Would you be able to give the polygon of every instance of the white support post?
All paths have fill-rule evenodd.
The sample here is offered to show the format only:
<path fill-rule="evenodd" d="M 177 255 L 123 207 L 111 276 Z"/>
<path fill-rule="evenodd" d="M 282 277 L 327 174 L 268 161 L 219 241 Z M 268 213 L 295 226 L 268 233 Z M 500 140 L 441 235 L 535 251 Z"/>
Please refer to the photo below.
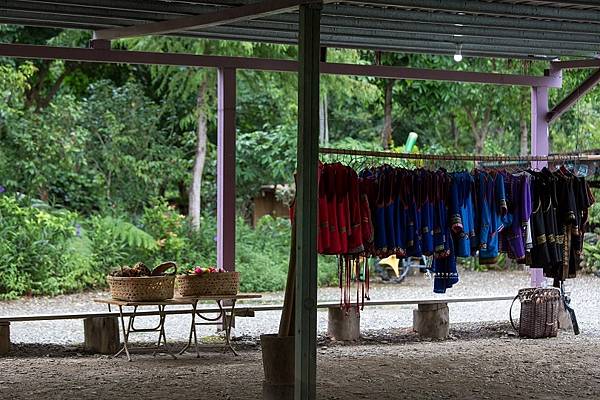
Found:
<path fill-rule="evenodd" d="M 546 156 L 549 152 L 549 127 L 546 118 L 549 110 L 548 101 L 548 87 L 532 87 L 531 92 L 531 156 Z M 543 268 L 539 268 L 535 267 L 530 268 L 531 287 L 542 287 L 544 281 Z M 532 168 L 536 169 L 540 169 L 547 166 L 547 161 L 532 161 Z"/>

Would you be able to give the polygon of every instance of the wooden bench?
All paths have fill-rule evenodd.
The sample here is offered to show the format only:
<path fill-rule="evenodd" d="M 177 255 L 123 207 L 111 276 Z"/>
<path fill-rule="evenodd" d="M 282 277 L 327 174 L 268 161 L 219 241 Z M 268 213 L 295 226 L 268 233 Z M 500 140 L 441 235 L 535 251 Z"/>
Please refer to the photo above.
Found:
<path fill-rule="evenodd" d="M 448 303 L 465 303 L 513 300 L 514 296 L 493 296 L 486 297 L 414 299 L 369 301 L 365 302 L 365 307 L 382 306 L 417 305 L 417 309 L 413 310 L 413 329 L 423 336 L 441 338 L 447 337 L 449 321 L 448 308 Z M 82 313 L 0 316 L 0 354 L 6 354 L 10 348 L 10 324 L 16 322 L 23 322 L 82 319 L 114 318 L 115 324 L 119 316 L 118 312 L 86 312 Z M 318 309 L 328 309 L 328 335 L 337 340 L 357 340 L 360 336 L 360 319 L 359 314 L 340 309 L 340 302 L 325 302 L 317 304 Z M 235 308 L 235 316 L 242 317 L 253 317 L 256 312 L 282 310 L 282 305 L 243 305 Z M 190 309 L 172 309 L 164 311 L 165 315 L 181 315 L 192 314 Z M 158 311 L 138 311 L 135 316 L 159 316 Z M 202 309 L 202 313 L 221 313 L 220 309 L 215 307 Z M 131 316 L 132 313 L 123 312 L 123 316 Z"/>

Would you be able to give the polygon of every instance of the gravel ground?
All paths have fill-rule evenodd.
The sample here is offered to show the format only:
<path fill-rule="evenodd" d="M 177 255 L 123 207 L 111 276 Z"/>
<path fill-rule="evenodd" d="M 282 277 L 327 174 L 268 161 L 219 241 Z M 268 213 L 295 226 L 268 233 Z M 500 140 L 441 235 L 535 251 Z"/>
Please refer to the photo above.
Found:
<path fill-rule="evenodd" d="M 353 399 L 535 399 L 541 400 L 597 399 L 600 392 L 600 344 L 597 339 L 584 334 L 577 336 L 562 332 L 557 338 L 536 340 L 519 339 L 510 334 L 510 327 L 504 323 L 453 324 L 450 341 L 423 341 L 408 329 L 390 329 L 367 335 L 361 342 L 349 345 L 321 340 L 318 353 L 318 398 L 330 400 Z M 76 347 L 22 344 L 17 346 L 18 358 L 0 358 L 0 398 L 21 399 L 173 399 L 201 399 L 222 400 L 261 399 L 263 373 L 259 346 L 241 346 L 240 357 L 216 353 L 203 353 L 200 359 L 187 355 L 174 360 L 166 356 L 136 355 L 131 363 L 110 357 L 85 355 Z"/>
<path fill-rule="evenodd" d="M 510 296 L 515 294 L 519 288 L 528 286 L 528 276 L 526 272 L 517 271 L 511 272 L 502 271 L 474 272 L 464 271 L 461 275 L 461 281 L 445 295 L 433 295 L 431 282 L 423 273 L 410 276 L 400 284 L 375 284 L 371 289 L 371 300 L 445 298 L 479 296 Z M 0 315 L 7 315 L 99 311 L 106 311 L 106 307 L 92 302 L 92 298 L 109 297 L 106 292 L 88 292 L 88 293 L 47 298 L 33 298 L 0 303 Z M 16 343 L 38 343 L 75 344 L 83 342 L 82 320 L 64 320 L 14 323 L 10 326 L 12 341 Z M 567 290 L 572 293 L 572 304 L 576 310 L 582 332 L 588 335 L 600 336 L 600 318 L 598 314 L 600 307 L 600 279 L 593 276 L 585 275 L 567 282 Z M 366 307 L 361 316 L 361 331 L 366 332 L 412 326 L 412 310 L 415 306 L 404 306 Z M 451 323 L 472 323 L 484 321 L 507 321 L 510 301 L 449 304 Z M 255 318 L 237 318 L 235 334 L 239 336 L 257 337 L 261 334 L 277 332 L 280 311 L 269 312 L 257 312 Z M 166 326 L 168 339 L 172 341 L 184 341 L 189 331 L 189 316 L 167 316 Z M 264 294 L 260 301 L 243 302 L 247 304 L 281 304 L 283 292 Z M 339 301 L 339 288 L 324 288 L 319 290 L 319 301 Z M 323 310 L 318 312 L 318 330 L 322 335 L 327 329 L 327 311 Z M 201 327 L 200 336 L 214 335 L 214 327 Z M 155 340 L 153 335 L 137 335 L 131 339 L 146 340 Z"/>
<path fill-rule="evenodd" d="M 597 399 L 600 392 L 600 344 L 599 297 L 600 279 L 587 275 L 568 282 L 582 330 L 579 336 L 561 330 L 557 338 L 536 340 L 518 339 L 507 322 L 508 301 L 451 305 L 451 339 L 442 341 L 420 339 L 410 328 L 413 306 L 367 307 L 362 315 L 362 339 L 356 343 L 346 344 L 333 342 L 323 336 L 326 326 L 326 313 L 319 312 L 318 398 L 330 400 L 352 399 L 562 399 Z M 244 337 L 235 344 L 241 356 L 203 351 L 199 360 L 189 353 L 174 360 L 165 355 L 134 354 L 132 363 L 106 356 L 86 354 L 81 347 L 82 337 L 82 321 L 15 323 L 11 326 L 14 349 L 7 357 L 0 357 L 0 399 L 135 399 L 144 398 L 167 399 L 261 399 L 263 375 L 260 348 L 256 335 L 276 331 L 280 312 L 263 312 L 252 318 L 238 318 L 237 334 Z M 482 273 L 463 272 L 461 283 L 447 293 L 446 297 L 512 295 L 521 287 L 527 286 L 528 278 L 525 272 L 492 272 Z M 0 303 L 0 315 L 105 310 L 102 306 L 91 302 L 92 298 L 107 295 L 100 292 L 49 298 L 40 298 Z M 372 290 L 373 300 L 443 297 L 431 294 L 431 282 L 418 273 L 401 284 L 375 285 Z M 189 326 L 189 316 L 169 316 L 167 333 L 171 342 L 180 347 Z M 340 293 L 334 287 L 319 291 L 320 301 L 336 301 Z M 281 303 L 282 293 L 265 294 L 260 303 Z M 206 336 L 215 332 L 207 327 Z M 224 370 L 229 378 L 223 379 Z"/>

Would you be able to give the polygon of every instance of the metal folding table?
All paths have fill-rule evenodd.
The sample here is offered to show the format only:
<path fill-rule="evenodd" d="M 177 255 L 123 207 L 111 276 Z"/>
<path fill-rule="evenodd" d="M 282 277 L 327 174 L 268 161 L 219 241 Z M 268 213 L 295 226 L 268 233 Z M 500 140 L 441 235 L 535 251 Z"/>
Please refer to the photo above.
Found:
<path fill-rule="evenodd" d="M 236 355 L 238 354 L 233 347 L 230 338 L 235 306 L 238 300 L 245 299 L 259 299 L 261 295 L 247 294 L 232 295 L 204 296 L 174 298 L 162 301 L 136 302 L 111 299 L 94 299 L 98 303 L 107 304 L 110 312 L 112 306 L 117 306 L 119 310 L 119 317 L 123 335 L 123 346 L 113 357 L 117 357 L 124 353 L 131 362 L 129 339 L 130 334 L 137 333 L 159 332 L 158 339 L 154 354 L 161 350 L 161 346 L 171 357 L 176 358 L 167 342 L 165 328 L 166 313 L 164 308 L 171 306 L 191 305 L 192 309 L 192 317 L 188 342 L 178 354 L 183 354 L 191 347 L 193 339 L 197 357 L 200 355 L 196 329 L 197 325 L 223 325 L 225 333 L 225 350 L 229 349 Z M 150 328 L 138 328 L 134 326 L 138 308 L 147 306 L 158 307 L 159 324 Z M 202 309 L 198 309 L 198 303 L 204 301 L 216 301 L 219 311 L 217 317 L 207 317 Z M 133 311 L 129 315 L 126 324 L 125 319 L 124 307 L 133 307 Z M 200 318 L 206 322 L 196 322 L 196 316 Z"/>

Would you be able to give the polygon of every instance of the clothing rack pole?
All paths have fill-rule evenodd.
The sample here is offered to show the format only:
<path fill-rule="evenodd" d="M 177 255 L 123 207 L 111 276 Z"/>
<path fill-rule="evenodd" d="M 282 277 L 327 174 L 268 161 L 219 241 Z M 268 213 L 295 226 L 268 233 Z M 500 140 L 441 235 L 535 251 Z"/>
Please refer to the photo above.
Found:
<path fill-rule="evenodd" d="M 330 154 L 387 158 L 423 160 L 472 161 L 498 161 L 502 162 L 517 161 L 547 161 L 551 162 L 564 161 L 600 161 L 600 154 L 590 154 L 578 155 L 574 154 L 560 155 L 536 156 L 512 156 L 482 155 L 425 154 L 399 153 L 380 151 L 371 151 L 346 149 L 320 148 L 319 152 L 322 154 Z"/>

